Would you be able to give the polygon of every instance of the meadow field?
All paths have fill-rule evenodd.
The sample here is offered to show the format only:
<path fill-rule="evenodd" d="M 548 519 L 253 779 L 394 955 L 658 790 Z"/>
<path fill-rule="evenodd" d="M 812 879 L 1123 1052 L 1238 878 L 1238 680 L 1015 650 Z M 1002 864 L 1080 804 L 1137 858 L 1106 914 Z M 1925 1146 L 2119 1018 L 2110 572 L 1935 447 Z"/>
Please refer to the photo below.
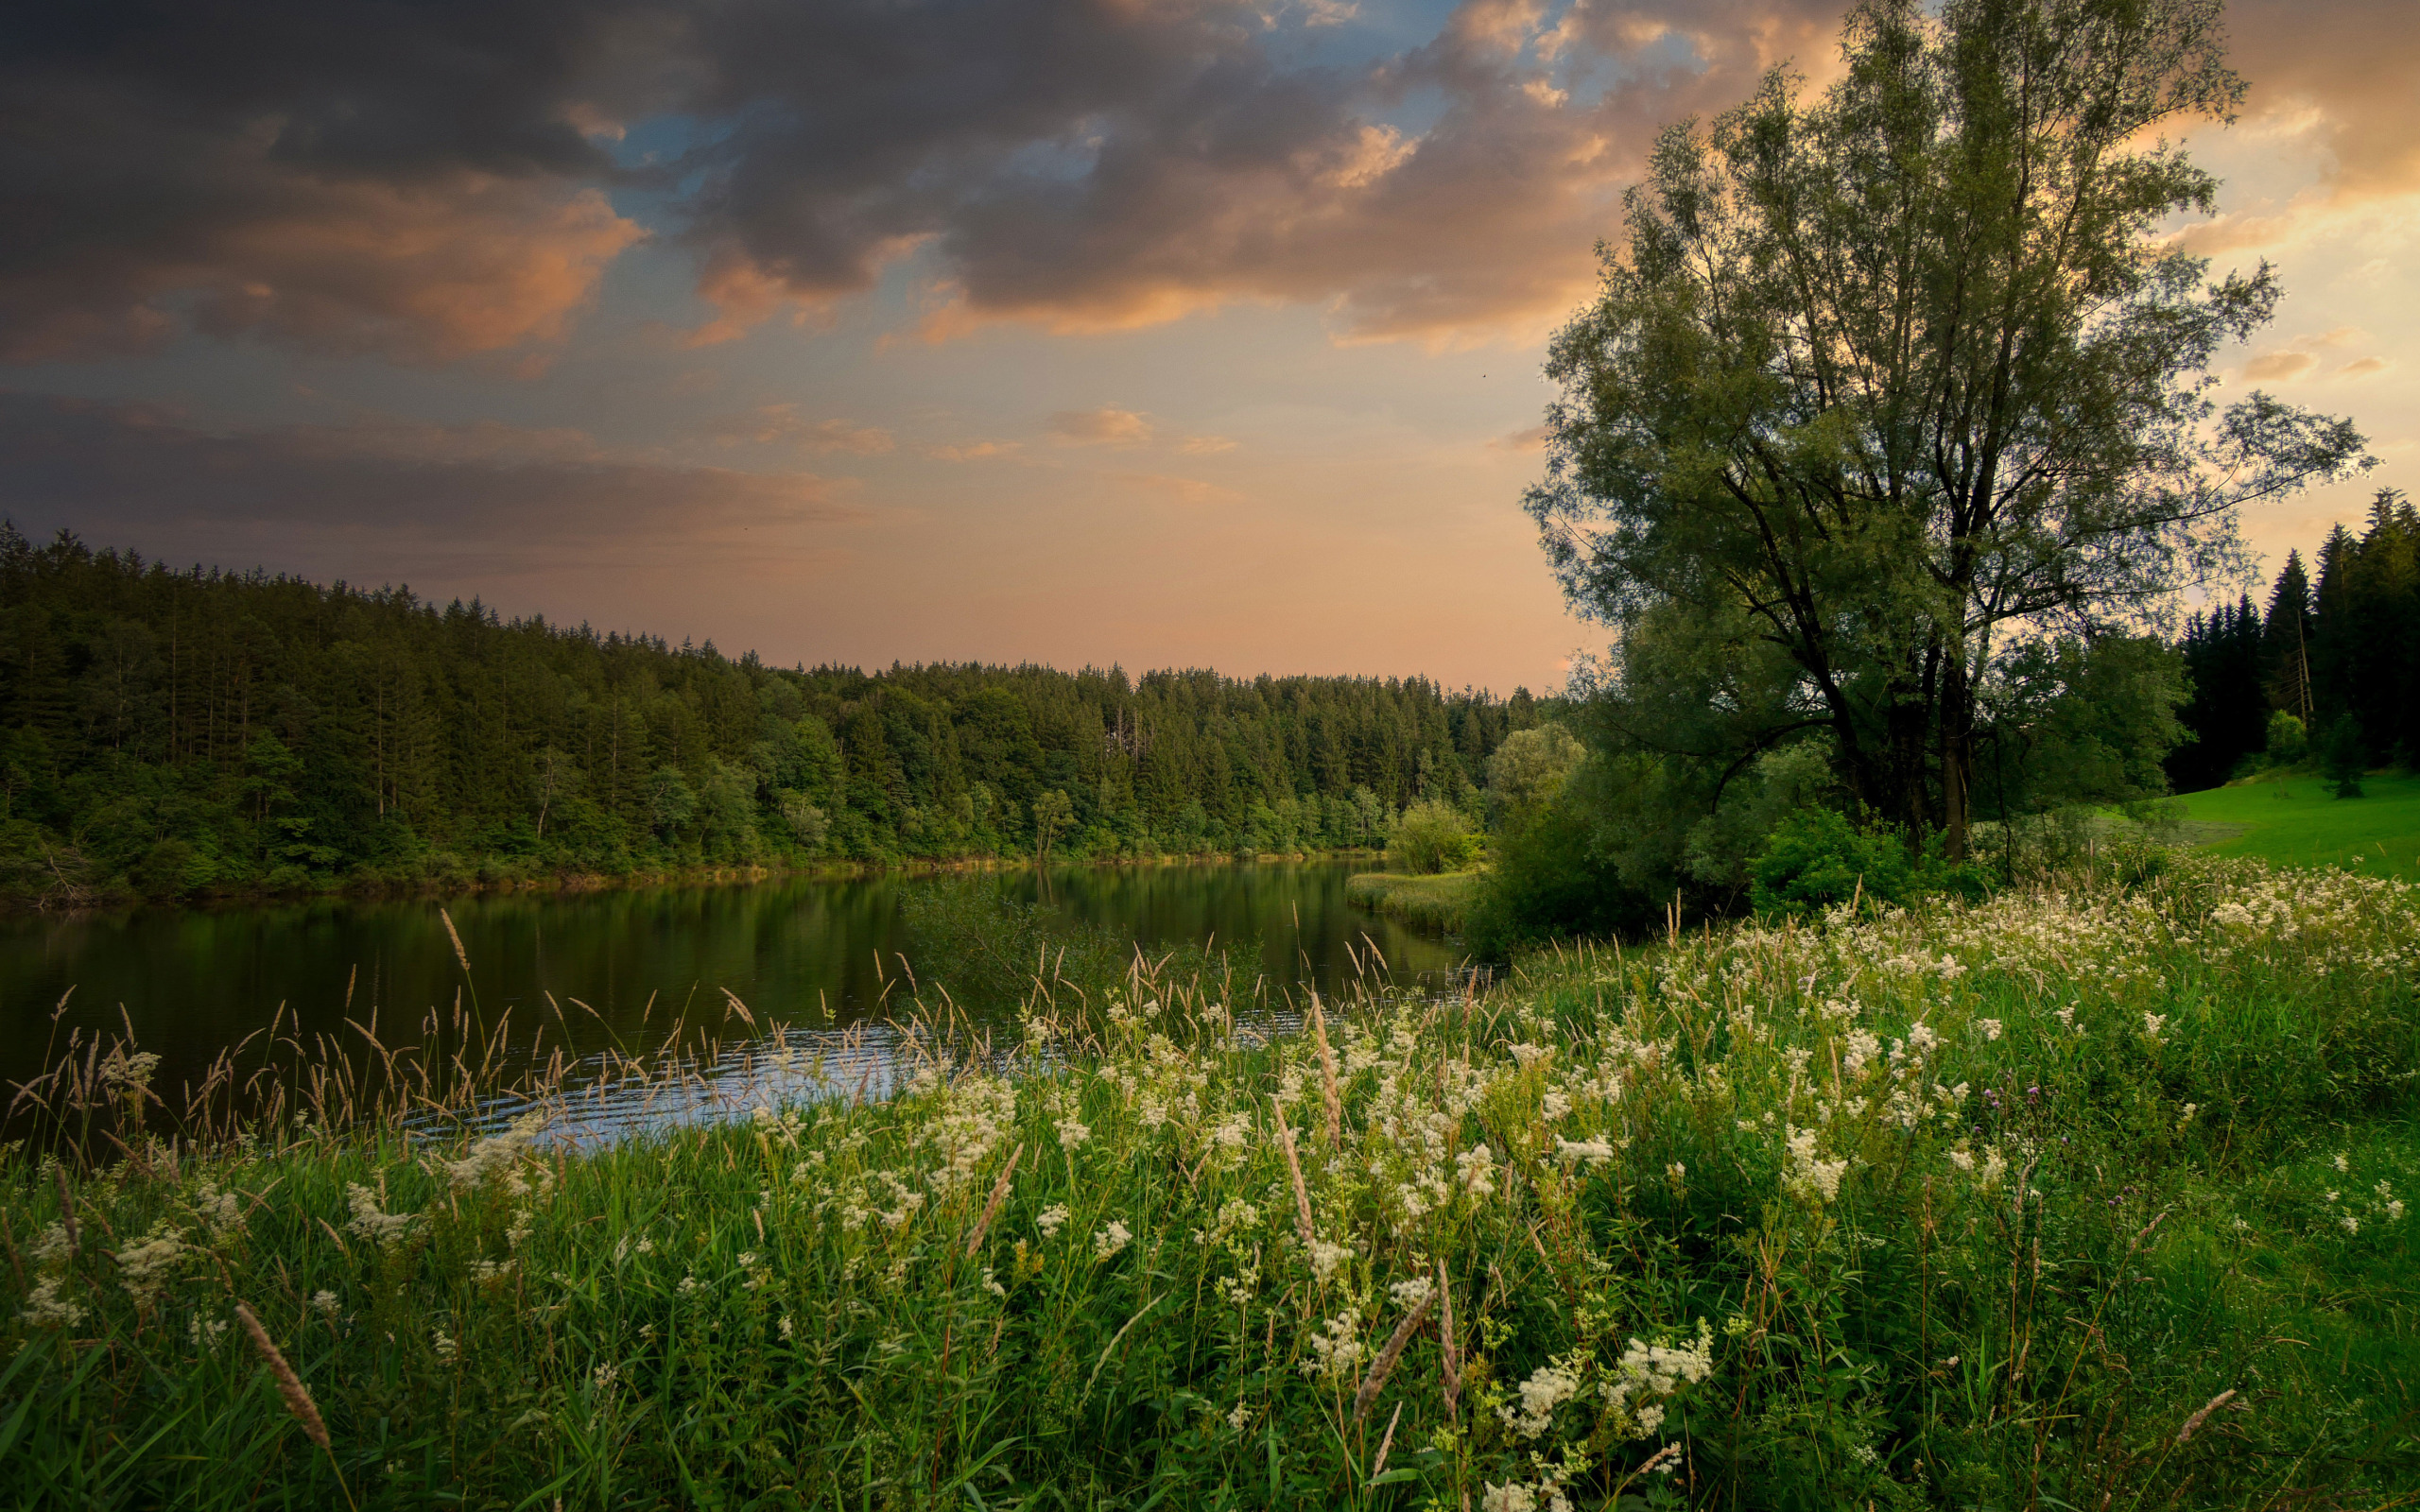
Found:
<path fill-rule="evenodd" d="M 2363 798 L 2335 799 L 2331 782 L 2316 776 L 2285 776 L 2184 795 L 2189 823 L 2218 836 L 2205 842 L 2208 850 L 2218 855 L 2257 857 L 2280 866 L 2332 866 L 2370 875 L 2420 881 L 2420 776 L 2373 776 L 2362 779 Z"/>
<path fill-rule="evenodd" d="M 1037 990 L 1011 1043 L 986 1045 L 947 1013 L 907 1023 L 915 1074 L 889 1101 L 855 1091 L 586 1148 L 548 1138 L 548 1107 L 436 1139 L 426 1089 L 380 1111 L 359 1067 L 285 1074 L 288 1099 L 210 1147 L 169 1143 L 123 1121 L 148 1096 L 140 1051 L 94 1048 L 42 1097 L 112 1158 L 98 1169 L 20 1144 L 0 1160 L 0 1497 L 12 1506 L 1450 1507 L 2389 1507 L 2420 1493 L 2420 1297 L 2407 1194 L 2419 1191 L 2419 894 L 2393 880 L 2149 850 L 1992 902 L 1680 934 L 1649 949 L 1548 952 L 1484 992 L 1358 995 L 1274 1038 L 1258 1004 L 1137 967 L 1099 991 Z"/>

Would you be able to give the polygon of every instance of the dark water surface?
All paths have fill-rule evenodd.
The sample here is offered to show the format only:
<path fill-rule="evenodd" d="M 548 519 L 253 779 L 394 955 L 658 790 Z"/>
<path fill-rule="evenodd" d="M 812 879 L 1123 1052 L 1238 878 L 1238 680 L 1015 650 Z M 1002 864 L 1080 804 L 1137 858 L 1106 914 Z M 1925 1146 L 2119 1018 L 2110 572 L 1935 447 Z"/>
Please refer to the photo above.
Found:
<path fill-rule="evenodd" d="M 510 1012 L 516 1040 L 546 1023 L 551 1040 L 578 1057 L 653 1051 L 677 1022 L 724 1022 L 726 990 L 744 1002 L 761 1028 L 794 1026 L 811 1046 L 905 1004 L 900 957 L 925 974 L 944 975 L 918 958 L 940 945 L 915 938 L 899 907 L 911 889 L 953 884 L 925 876 L 877 876 L 559 894 L 479 895 L 443 901 L 460 933 L 486 1022 Z M 435 901 L 327 901 L 233 909 L 145 909 L 120 914 L 0 920 L 0 1084 L 26 1081 L 54 1061 L 74 1029 L 119 1036 L 130 1022 L 137 1043 L 164 1057 L 154 1085 L 169 1095 L 284 1006 L 286 1027 L 361 1043 L 345 1022 L 377 1022 L 383 1040 L 408 1041 L 431 1007 L 451 1010 L 463 982 Z M 1064 868 L 1048 881 L 1048 906 L 1149 946 L 1253 943 L 1272 999 L 1309 985 L 1338 996 L 1374 943 L 1399 984 L 1452 969 L 1459 946 L 1353 906 L 1343 896 L 1350 862 Z M 983 880 L 1026 902 L 1042 900 L 1042 880 L 1028 872 Z M 1015 1004 L 979 1001 L 959 1003 L 974 1019 L 1005 1018 Z M 1238 978 L 1249 974 L 1250 955 L 1234 961 Z"/>

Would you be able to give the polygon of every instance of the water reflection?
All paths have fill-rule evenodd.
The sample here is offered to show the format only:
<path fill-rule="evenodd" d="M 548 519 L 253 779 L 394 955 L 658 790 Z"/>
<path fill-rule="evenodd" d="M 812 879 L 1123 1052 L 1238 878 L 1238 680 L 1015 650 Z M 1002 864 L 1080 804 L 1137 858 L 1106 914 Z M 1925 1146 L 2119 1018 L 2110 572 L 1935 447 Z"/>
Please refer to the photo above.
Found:
<path fill-rule="evenodd" d="M 902 915 L 901 900 L 933 878 L 887 876 L 569 894 L 489 895 L 447 901 L 472 969 L 466 984 L 435 901 L 327 901 L 229 910 L 139 910 L 124 914 L 12 919 L 0 926 L 0 1078 L 22 1083 L 53 1063 L 72 1034 L 126 1035 L 163 1058 L 153 1084 L 172 1102 L 225 1050 L 271 1024 L 298 1045 L 363 1048 L 367 1030 L 390 1049 L 417 1041 L 426 1022 L 466 1012 L 530 1064 L 555 1066 L 566 1086 L 584 1086 L 596 1130 L 746 1110 L 772 1091 L 883 1095 L 898 1074 L 899 1048 L 882 1021 L 908 1003 L 925 947 Z M 1458 963 L 1457 946 L 1354 907 L 1344 897 L 1347 863 L 1065 868 L 1051 879 L 1047 907 L 1154 949 L 1209 941 L 1236 953 L 1236 1001 L 1265 1005 L 1253 1032 L 1273 1032 L 1305 988 L 1336 996 L 1383 972 L 1400 983 L 1443 979 Z M 684 1075 L 614 1092 L 617 1070 L 692 1040 L 718 1045 Z M 949 994 L 971 1032 L 1007 1027 L 1014 1003 L 978 991 Z M 1042 901 L 1038 879 L 1025 872 L 988 880 L 1016 899 Z"/>

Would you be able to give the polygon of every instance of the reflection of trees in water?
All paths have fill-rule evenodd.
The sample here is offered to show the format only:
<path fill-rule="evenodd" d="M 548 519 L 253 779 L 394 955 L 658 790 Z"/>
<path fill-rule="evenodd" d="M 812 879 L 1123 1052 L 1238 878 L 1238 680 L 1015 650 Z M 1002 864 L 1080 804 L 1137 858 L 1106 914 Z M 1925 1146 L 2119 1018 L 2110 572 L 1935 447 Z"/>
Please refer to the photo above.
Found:
<path fill-rule="evenodd" d="M 925 974 L 927 951 L 903 909 L 907 899 L 965 879 L 878 876 L 724 886 L 487 895 L 447 901 L 475 969 L 482 1012 L 525 1045 L 543 1022 L 542 1053 L 583 1057 L 655 1044 L 677 1022 L 694 1027 L 722 1010 L 726 987 L 766 1022 L 835 1029 L 880 1013 L 910 990 L 901 965 Z M 284 1008 L 285 1033 L 343 1037 L 350 1018 L 392 1043 L 435 1008 L 450 1008 L 462 981 L 435 901 L 316 901 L 265 907 L 17 919 L 0 926 L 0 1081 L 35 1075 L 51 1010 L 74 988 L 60 1029 L 120 1033 L 130 1022 L 143 1048 L 162 1055 L 158 1085 L 173 1089 Z M 1332 994 L 1373 966 L 1374 944 L 1399 983 L 1453 965 L 1455 947 L 1351 907 L 1342 894 L 1350 865 L 1316 863 L 1061 868 L 1046 901 L 1031 871 L 977 879 L 1005 898 L 1044 908 L 1057 927 L 1087 926 L 1115 937 L 1120 963 L 1134 941 L 1162 955 L 1176 946 L 1210 944 L 1232 953 L 1236 975 L 1264 977 L 1273 992 L 1307 979 Z M 961 1011 L 994 1017 L 1014 1005 L 979 989 L 959 996 Z"/>

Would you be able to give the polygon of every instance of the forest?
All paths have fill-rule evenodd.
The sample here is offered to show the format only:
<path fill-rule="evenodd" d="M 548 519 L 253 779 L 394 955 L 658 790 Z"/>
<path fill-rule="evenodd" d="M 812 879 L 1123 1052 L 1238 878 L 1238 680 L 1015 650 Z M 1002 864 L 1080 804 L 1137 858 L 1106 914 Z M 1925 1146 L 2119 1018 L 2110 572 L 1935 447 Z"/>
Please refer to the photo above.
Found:
<path fill-rule="evenodd" d="M 485 604 L 424 602 L 404 587 L 321 586 L 291 576 L 171 566 L 61 535 L 41 545 L 0 525 L 0 895 L 17 906 L 580 876 L 658 875 L 714 868 L 1044 856 L 1074 858 L 1307 850 L 1379 844 L 1396 813 L 1422 797 L 1472 805 L 1496 746 L 1541 717 L 1542 703 L 1522 689 L 1506 699 L 1415 679 L 1222 677 L 1214 672 L 951 665 L 781 668 L 702 645 L 502 616 Z"/>
<path fill-rule="evenodd" d="M 2305 737 L 2330 760 L 2351 768 L 2385 764 L 2409 768 L 2420 755 L 2420 514 L 2401 490 L 2381 489 L 2375 495 L 2367 526 L 2359 536 L 2340 523 L 2320 548 L 2316 584 L 2297 553 L 2290 553 L 2262 610 L 2249 594 L 2189 619 L 2181 643 L 2193 694 L 2177 716 L 2193 737 L 2170 754 L 2166 768 L 2178 792 L 2220 785 L 2269 748 L 2271 720 L 2280 713 L 2299 722 L 2289 738 Z"/>

